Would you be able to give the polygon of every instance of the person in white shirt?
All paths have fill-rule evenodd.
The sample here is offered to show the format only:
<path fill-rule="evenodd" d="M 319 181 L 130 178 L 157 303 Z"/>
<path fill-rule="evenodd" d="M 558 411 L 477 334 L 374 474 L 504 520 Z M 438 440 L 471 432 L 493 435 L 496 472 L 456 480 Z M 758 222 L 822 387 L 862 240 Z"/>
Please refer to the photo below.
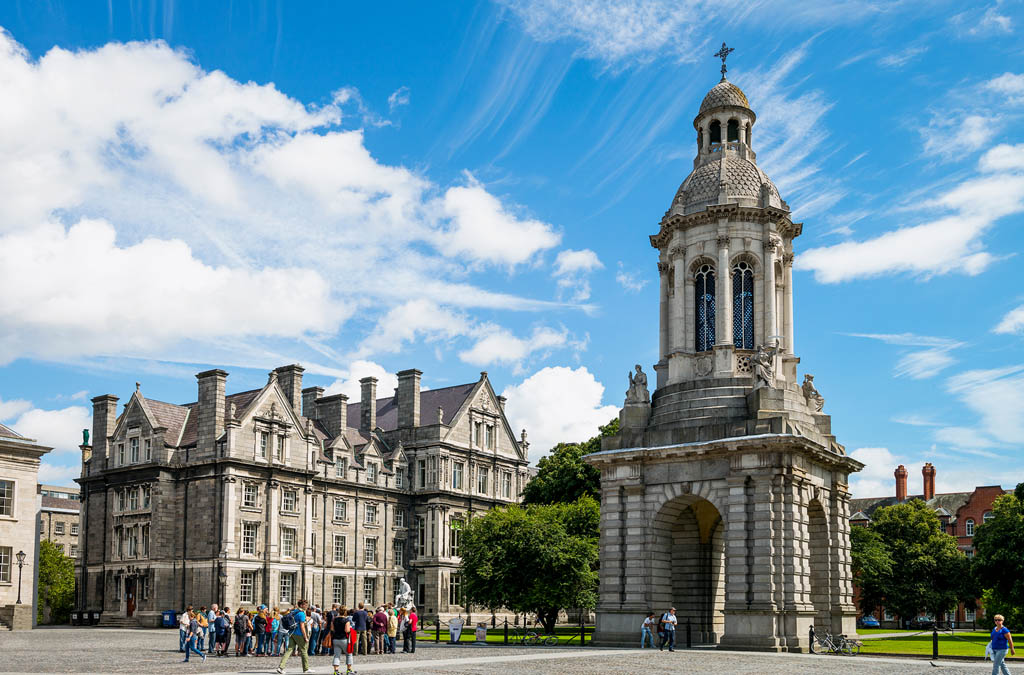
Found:
<path fill-rule="evenodd" d="M 656 621 L 654 612 L 649 612 L 646 618 L 643 620 L 641 628 L 641 649 L 645 648 L 646 644 L 649 638 L 651 648 L 654 648 L 654 641 L 653 632 L 656 628 L 657 621 Z"/>
<path fill-rule="evenodd" d="M 209 638 L 208 653 L 212 654 L 215 650 L 215 630 L 214 625 L 218 615 L 218 606 L 215 602 L 211 607 L 207 614 Z"/>
<path fill-rule="evenodd" d="M 663 651 L 666 644 L 667 644 L 670 652 L 674 651 L 675 641 L 675 634 L 677 622 L 676 614 L 676 610 L 673 606 L 669 611 L 662 615 L 660 620 L 661 624 L 661 628 L 664 636 L 659 649 Z"/>
<path fill-rule="evenodd" d="M 190 614 L 192 611 L 192 607 L 190 604 L 179 616 L 179 651 L 183 653 L 185 652 L 186 644 L 188 637 L 190 625 Z"/>

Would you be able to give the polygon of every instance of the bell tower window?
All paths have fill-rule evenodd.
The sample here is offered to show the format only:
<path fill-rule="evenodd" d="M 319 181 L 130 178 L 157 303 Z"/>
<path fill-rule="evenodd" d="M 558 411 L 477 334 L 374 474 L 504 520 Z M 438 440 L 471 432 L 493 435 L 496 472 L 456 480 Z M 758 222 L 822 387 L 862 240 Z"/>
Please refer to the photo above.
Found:
<path fill-rule="evenodd" d="M 732 142 L 739 141 L 739 124 L 738 120 L 734 119 L 729 119 L 727 127 L 727 141 Z"/>
<path fill-rule="evenodd" d="M 734 346 L 739 349 L 754 349 L 753 270 L 747 262 L 742 261 L 734 265 L 732 272 L 733 306 L 733 324 Z"/>
<path fill-rule="evenodd" d="M 705 264 L 698 269 L 695 275 L 695 351 L 706 351 L 712 349 L 715 342 L 715 272 L 713 267 Z"/>
<path fill-rule="evenodd" d="M 717 120 L 715 120 L 710 123 L 709 129 L 710 139 L 710 143 L 721 143 L 722 139 L 721 134 L 721 123 Z"/>

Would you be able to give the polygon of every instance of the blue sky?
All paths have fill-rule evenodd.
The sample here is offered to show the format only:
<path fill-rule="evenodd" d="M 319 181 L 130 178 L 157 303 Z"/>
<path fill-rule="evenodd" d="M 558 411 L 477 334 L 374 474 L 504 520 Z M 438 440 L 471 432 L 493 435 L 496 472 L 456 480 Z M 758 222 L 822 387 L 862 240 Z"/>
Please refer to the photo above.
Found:
<path fill-rule="evenodd" d="M 89 424 L 89 397 L 108 392 L 127 399 L 137 380 L 150 398 L 179 402 L 195 400 L 195 373 L 212 365 L 228 369 L 230 392 L 263 385 L 269 368 L 295 361 L 307 366 L 305 382 L 356 395 L 358 377 L 377 374 L 386 393 L 399 369 L 419 367 L 429 388 L 475 380 L 482 369 L 508 397 L 511 423 L 529 430 L 534 461 L 556 441 L 583 439 L 617 413 L 631 364 L 657 360 L 657 255 L 647 241 L 689 169 L 696 146 L 692 121 L 704 93 L 718 81 L 717 47 L 724 39 L 735 48 L 728 69 L 755 109 L 754 150 L 805 228 L 796 243 L 796 344 L 803 372 L 813 372 L 840 442 L 869 466 L 852 484 L 858 496 L 890 493 L 895 463 L 906 463 L 918 490 L 921 463 L 935 463 L 939 492 L 1024 480 L 1024 356 L 1024 296 L 1019 279 L 1024 205 L 1024 12 L 1018 3 L 809 3 L 505 0 L 489 3 L 110 2 L 13 2 L 0 5 L 0 348 L 0 420 L 53 446 L 42 479 L 67 483 L 76 473 L 79 430 Z"/>

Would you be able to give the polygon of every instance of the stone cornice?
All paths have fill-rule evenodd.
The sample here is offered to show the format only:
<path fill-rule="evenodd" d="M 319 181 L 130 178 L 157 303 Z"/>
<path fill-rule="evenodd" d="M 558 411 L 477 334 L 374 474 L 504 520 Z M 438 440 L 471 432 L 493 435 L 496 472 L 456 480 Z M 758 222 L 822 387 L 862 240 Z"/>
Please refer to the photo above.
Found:
<path fill-rule="evenodd" d="M 673 214 L 668 211 L 660 222 L 659 232 L 649 237 L 652 247 L 662 249 L 668 246 L 674 232 L 697 226 L 717 223 L 721 219 L 762 224 L 769 223 L 774 224 L 779 234 L 785 239 L 793 239 L 802 233 L 802 223 L 792 223 L 789 211 L 772 207 L 749 207 L 732 204 L 712 205 L 700 211 L 690 214 Z"/>

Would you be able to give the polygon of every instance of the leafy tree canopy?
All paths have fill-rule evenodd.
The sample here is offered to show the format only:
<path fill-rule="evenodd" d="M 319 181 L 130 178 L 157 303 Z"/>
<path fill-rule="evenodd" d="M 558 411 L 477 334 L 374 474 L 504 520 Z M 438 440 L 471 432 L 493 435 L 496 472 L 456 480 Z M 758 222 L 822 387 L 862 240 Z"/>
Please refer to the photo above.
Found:
<path fill-rule="evenodd" d="M 986 590 L 986 614 L 991 615 L 998 612 L 1007 616 L 1008 624 L 1012 619 L 1018 629 L 1024 618 L 1024 547 L 1024 483 L 1020 483 L 1014 492 L 999 497 L 993 502 L 992 518 L 978 526 L 974 538 L 975 556 L 973 562 L 974 575 L 979 585 Z"/>
<path fill-rule="evenodd" d="M 977 594 L 971 582 L 970 562 L 958 548 L 954 537 L 942 531 L 938 515 L 920 499 L 877 509 L 868 528 L 853 527 L 851 533 L 853 571 L 861 587 L 861 606 L 868 613 L 883 604 L 901 617 L 912 617 L 924 610 L 937 616 L 955 606 L 958 601 L 973 601 Z"/>
<path fill-rule="evenodd" d="M 37 619 L 39 623 L 44 623 L 44 607 L 49 607 L 49 622 L 55 624 L 64 624 L 69 620 L 74 601 L 75 580 L 73 559 L 64 555 L 63 551 L 49 540 L 41 540 L 39 551 L 39 605 L 37 609 Z"/>
<path fill-rule="evenodd" d="M 597 529 L 599 506 L 592 498 L 585 496 L 571 504 L 511 506 L 492 509 L 482 516 L 472 519 L 463 531 L 461 551 L 462 559 L 461 569 L 463 590 L 469 602 L 493 608 L 503 607 L 516 612 L 535 612 L 547 631 L 552 633 L 559 609 L 592 608 L 596 605 L 598 580 L 597 570 L 598 552 Z"/>
<path fill-rule="evenodd" d="M 523 494 L 523 503 L 532 504 L 572 503 L 584 495 L 599 499 L 600 492 L 600 473 L 598 469 L 585 463 L 581 457 L 600 450 L 601 437 L 618 434 L 619 422 L 617 418 L 612 420 L 606 425 L 599 427 L 599 434 L 582 443 L 558 443 L 549 454 L 538 461 L 538 472 L 525 487 Z"/>

